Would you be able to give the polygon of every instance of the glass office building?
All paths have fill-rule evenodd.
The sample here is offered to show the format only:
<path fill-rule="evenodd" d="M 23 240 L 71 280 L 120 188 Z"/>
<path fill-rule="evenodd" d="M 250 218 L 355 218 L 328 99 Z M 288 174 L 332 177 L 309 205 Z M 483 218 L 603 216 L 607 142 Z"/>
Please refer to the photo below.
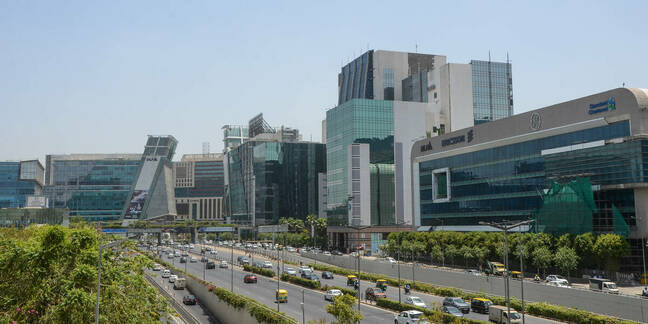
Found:
<path fill-rule="evenodd" d="M 394 135 L 393 102 L 389 101 L 360 99 L 353 99 L 327 111 L 327 146 L 327 181 L 328 217 L 330 225 L 348 225 L 349 179 L 357 179 L 362 172 L 361 168 L 369 168 L 369 179 L 358 179 L 358 183 L 353 184 L 351 191 L 361 192 L 360 187 L 364 181 L 371 190 L 371 225 L 390 225 L 394 223 Z M 352 158 L 348 148 L 353 143 L 358 144 L 367 144 L 369 148 L 368 165 L 360 165 L 360 161 L 354 160 L 351 165 Z M 359 204 L 359 198 L 354 198 L 353 205 Z"/>
<path fill-rule="evenodd" d="M 482 222 L 535 219 L 534 229 L 559 235 L 563 233 L 579 234 L 583 232 L 606 233 L 612 232 L 628 236 L 635 257 L 628 259 L 627 267 L 637 266 L 642 257 L 635 248 L 641 246 L 638 239 L 647 237 L 648 230 L 647 207 L 644 202 L 648 197 L 648 142 L 643 134 L 648 128 L 644 114 L 648 107 L 648 90 L 620 88 L 472 127 L 415 143 L 412 155 L 413 167 L 414 217 L 416 225 L 450 227 L 456 230 L 467 229 Z"/>
<path fill-rule="evenodd" d="M 512 73 L 510 63 L 473 60 L 470 62 L 472 69 L 473 105 L 474 115 L 474 124 L 477 125 L 483 123 L 508 117 L 513 115 Z"/>
<path fill-rule="evenodd" d="M 41 190 L 43 175 L 43 168 L 38 161 L 25 161 L 23 162 L 0 162 L 0 208 L 22 208 L 27 206 L 27 200 L 29 196 L 37 195 L 41 195 Z"/>
<path fill-rule="evenodd" d="M 318 215 L 318 174 L 326 171 L 325 144 L 305 142 L 293 143 L 273 141 L 256 141 L 252 140 L 245 143 L 228 152 L 227 156 L 229 183 L 229 199 L 230 216 L 233 223 L 248 225 L 260 225 L 277 224 L 280 217 L 290 217 L 305 220 L 307 215 L 311 214 Z"/>

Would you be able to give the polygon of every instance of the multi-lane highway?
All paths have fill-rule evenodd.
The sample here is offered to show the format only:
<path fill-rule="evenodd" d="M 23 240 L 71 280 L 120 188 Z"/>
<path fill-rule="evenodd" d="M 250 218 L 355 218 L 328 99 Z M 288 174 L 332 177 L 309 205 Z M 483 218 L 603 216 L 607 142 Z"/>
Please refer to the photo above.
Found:
<path fill-rule="evenodd" d="M 410 296 L 415 296 L 420 297 L 429 307 L 442 304 L 443 297 L 416 292 L 412 292 Z M 346 278 L 342 276 L 334 275 L 334 279 L 321 279 L 321 272 L 316 271 L 320 279 L 322 285 L 346 287 Z M 376 310 L 376 314 L 369 317 L 377 319 L 381 322 L 391 322 L 393 319 L 393 314 L 389 312 Z M 326 303 L 323 299 L 323 293 L 312 291 L 306 289 L 307 294 L 310 292 L 315 298 L 314 302 L 316 302 L 319 308 L 323 309 Z M 218 259 L 224 259 L 230 261 L 232 249 L 224 247 L 217 247 L 218 253 Z M 558 323 L 558 322 L 527 315 L 526 322 L 530 324 L 535 324 Z M 274 301 L 274 289 L 276 289 L 276 280 L 271 280 L 262 276 L 258 276 L 261 284 L 261 280 L 269 282 L 269 291 L 270 301 Z M 386 292 L 388 298 L 394 300 L 399 300 L 398 288 L 389 286 Z M 467 318 L 488 321 L 487 315 L 470 312 L 464 316 Z M 273 262 L 276 271 L 276 265 L 275 261 L 260 254 L 252 253 L 252 257 L 254 261 L 262 262 L 267 260 Z M 294 261 L 306 263 L 313 260 L 303 258 L 296 254 L 290 254 L 289 257 Z M 243 273 L 235 271 L 235 292 L 238 292 L 236 284 L 242 284 L 242 279 Z M 363 293 L 367 287 L 374 287 L 376 284 L 368 281 L 361 281 L 360 288 Z M 238 256 L 246 256 L 245 251 L 233 249 L 235 263 Z M 296 294 L 301 294 L 302 287 L 290 285 Z M 361 305 L 366 321 L 368 318 L 365 309 L 370 309 L 370 306 Z M 229 287 L 230 280 L 228 276 L 224 276 L 223 284 L 228 284 L 224 287 Z M 325 314 L 325 310 L 323 310 L 324 317 L 314 317 L 315 319 L 322 318 L 326 318 L 328 323 L 331 318 L 330 315 Z M 200 271 L 199 275 L 202 276 L 202 263 L 197 263 Z M 401 290 L 401 300 L 404 301 L 407 296 Z M 282 288 L 289 285 L 281 281 Z M 291 265 L 284 265 L 287 267 L 297 268 L 297 266 Z M 298 315 L 297 319 L 301 319 L 301 313 L 299 309 Z M 289 298 L 293 296 L 293 292 L 289 290 Z M 220 269 L 216 272 L 223 272 L 224 269 Z M 198 247 L 193 251 L 200 251 Z M 237 278 L 237 273 L 241 276 Z M 289 313 L 292 317 L 296 316 Z"/>
<path fill-rule="evenodd" d="M 288 303 L 283 303 L 279 305 L 281 311 L 301 322 L 303 313 L 307 320 L 313 320 L 323 319 L 328 323 L 336 320 L 326 312 L 325 307 L 328 303 L 324 299 L 324 292 L 305 289 L 299 286 L 284 282 L 280 282 L 280 288 L 288 291 Z M 247 273 L 234 266 L 233 276 L 234 282 L 234 292 L 254 299 L 266 305 L 276 309 L 275 294 L 278 281 L 259 275 L 257 284 L 243 284 L 243 277 Z M 205 280 L 219 287 L 230 288 L 231 284 L 231 268 L 223 269 L 219 268 L 204 270 L 205 263 L 200 262 L 180 264 L 176 257 L 175 266 L 185 270 L 185 264 L 188 272 L 202 279 L 205 274 Z M 363 304 L 360 309 L 364 317 L 363 322 L 392 322 L 394 317 L 393 313 L 376 307 Z M 304 314 L 301 307 L 302 292 L 304 300 Z M 164 261 L 172 261 L 167 256 L 163 255 Z M 209 256 L 210 260 L 218 259 L 213 256 Z M 229 255 L 222 257 L 229 261 Z M 197 253 L 192 256 L 199 258 Z"/>

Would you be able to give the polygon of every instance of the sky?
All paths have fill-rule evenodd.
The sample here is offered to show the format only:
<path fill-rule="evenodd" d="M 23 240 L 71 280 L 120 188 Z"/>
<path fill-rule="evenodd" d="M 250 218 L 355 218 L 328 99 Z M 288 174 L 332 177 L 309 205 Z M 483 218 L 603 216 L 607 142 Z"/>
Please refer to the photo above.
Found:
<path fill-rule="evenodd" d="M 270 124 L 299 128 L 305 140 L 321 141 L 321 124 L 326 111 L 337 104 L 337 76 L 342 66 L 369 49 L 376 49 L 446 55 L 448 62 L 467 63 L 472 59 L 488 60 L 489 50 L 493 60 L 504 61 L 508 52 L 513 66 L 514 112 L 519 113 L 622 86 L 648 88 L 648 21 L 648 1 L 275 1 L 22 1 L 0 0 L 0 160 L 44 159 L 46 154 L 91 153 L 142 153 L 147 135 L 172 135 L 179 140 L 176 160 L 183 154 L 202 153 L 202 142 L 210 142 L 211 152 L 222 151 L 222 125 L 243 124 L 260 112 Z"/>

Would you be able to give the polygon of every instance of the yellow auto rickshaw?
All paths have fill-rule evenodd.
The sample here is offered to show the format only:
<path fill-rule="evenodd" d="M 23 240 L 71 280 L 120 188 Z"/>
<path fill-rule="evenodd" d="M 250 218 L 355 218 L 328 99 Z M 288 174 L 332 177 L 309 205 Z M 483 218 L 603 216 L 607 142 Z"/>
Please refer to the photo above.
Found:
<path fill-rule="evenodd" d="M 511 271 L 511 274 L 512 278 L 518 279 L 522 279 L 523 277 L 522 273 L 519 271 Z"/>
<path fill-rule="evenodd" d="M 383 279 L 378 279 L 376 282 L 376 287 L 381 289 L 384 293 L 386 291 L 387 287 L 387 280 Z"/>
<path fill-rule="evenodd" d="M 348 275 L 347 278 L 347 286 L 354 286 L 358 279 L 357 278 L 355 275 Z"/>
<path fill-rule="evenodd" d="M 276 289 L 276 302 L 279 303 L 287 303 L 288 301 L 288 294 L 286 290 L 282 289 L 278 289 L 277 291 Z"/>

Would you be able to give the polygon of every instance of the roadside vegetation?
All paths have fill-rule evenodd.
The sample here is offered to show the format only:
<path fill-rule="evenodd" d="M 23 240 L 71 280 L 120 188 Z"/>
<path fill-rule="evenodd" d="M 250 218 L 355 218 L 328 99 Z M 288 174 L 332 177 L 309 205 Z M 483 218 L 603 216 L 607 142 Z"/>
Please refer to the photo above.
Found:
<path fill-rule="evenodd" d="M 24 229 L 0 228 L 0 323 L 93 323 L 95 319 L 95 307 L 97 283 L 97 270 L 99 235 L 96 230 L 82 223 L 74 223 L 72 228 L 57 226 L 31 226 Z M 102 253 L 102 260 L 100 306 L 100 323 L 148 323 L 159 322 L 160 318 L 168 311 L 167 303 L 144 278 L 143 269 L 151 264 L 150 260 L 138 255 L 129 256 L 117 250 L 105 249 Z"/>

